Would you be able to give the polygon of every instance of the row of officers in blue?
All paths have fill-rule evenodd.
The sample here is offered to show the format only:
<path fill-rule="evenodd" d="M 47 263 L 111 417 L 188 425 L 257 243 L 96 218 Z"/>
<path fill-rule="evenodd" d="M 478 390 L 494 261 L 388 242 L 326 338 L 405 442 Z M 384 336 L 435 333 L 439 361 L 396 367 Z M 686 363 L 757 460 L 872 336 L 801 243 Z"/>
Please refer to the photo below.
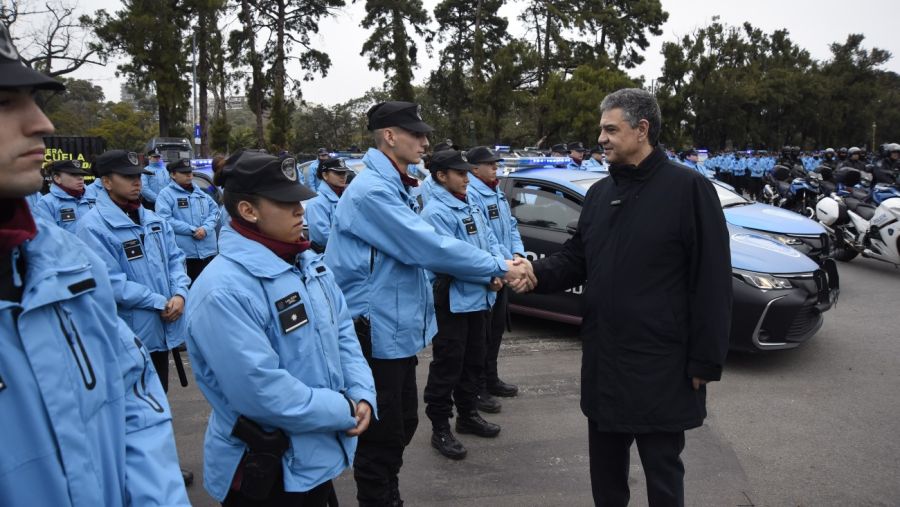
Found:
<path fill-rule="evenodd" d="M 434 353 L 424 397 L 433 432 L 431 445 L 448 458 L 462 459 L 467 451 L 449 426 L 456 410 L 456 432 L 492 438 L 501 430 L 478 413 L 500 409 L 493 395 L 514 396 L 518 388 L 499 379 L 496 364 L 506 313 L 506 291 L 532 289 L 536 283 L 496 173 L 499 157 L 489 149 L 437 151 L 431 158 L 432 184 L 424 211 L 410 192 L 419 182 L 406 173 L 427 152 L 429 128 L 411 102 L 375 104 L 366 115 L 376 145 L 363 158 L 366 169 L 347 187 L 345 166 L 338 160 L 323 160 L 319 196 L 298 181 L 296 160 L 243 149 L 222 160 L 215 183 L 223 189 L 223 209 L 193 182 L 189 160 L 168 164 L 167 185 L 155 191 L 154 212 L 141 204 L 146 179 L 155 177 L 131 151 L 109 150 L 92 163 L 97 182 L 85 189 L 82 168 L 70 161 L 54 164 L 51 191 L 30 206 L 28 199 L 41 187 L 41 138 L 54 130 L 33 99 L 35 90 L 61 91 L 63 85 L 22 65 L 19 59 L 0 54 L 0 119 L 11 129 L 0 150 L 24 154 L 13 160 L 0 158 L 0 407 L 9 417 L 0 438 L 0 505 L 188 505 L 184 477 L 180 474 L 167 401 L 169 353 L 173 353 L 182 385 L 187 382 L 176 351 L 186 341 L 195 380 L 212 408 L 205 437 L 203 483 L 209 494 L 224 505 L 335 505 L 332 479 L 353 466 L 359 505 L 402 505 L 399 477 L 403 454 L 417 427 L 416 354 L 434 341 Z M 304 221 L 303 201 L 311 200 L 309 212 L 322 255 L 301 235 Z"/>

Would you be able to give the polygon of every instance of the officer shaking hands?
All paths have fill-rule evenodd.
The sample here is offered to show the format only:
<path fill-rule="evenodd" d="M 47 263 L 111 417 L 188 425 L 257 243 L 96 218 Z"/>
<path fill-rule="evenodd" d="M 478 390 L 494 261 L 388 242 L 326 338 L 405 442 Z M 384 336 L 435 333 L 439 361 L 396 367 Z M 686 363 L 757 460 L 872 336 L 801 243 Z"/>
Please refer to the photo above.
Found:
<path fill-rule="evenodd" d="M 436 331 L 431 285 L 425 270 L 461 278 L 505 277 L 516 289 L 530 288 L 535 284 L 528 261 L 507 261 L 454 238 L 440 235 L 416 213 L 417 203 L 408 190 L 419 182 L 406 173 L 407 165 L 419 163 L 429 144 L 427 135 L 433 129 L 422 120 L 415 103 L 392 101 L 376 104 L 367 113 L 369 130 L 373 132 L 375 147 L 368 150 L 363 160 L 366 167 L 345 191 L 336 208 L 325 257 L 346 297 L 362 348 L 372 368 L 378 395 L 379 418 L 361 438 L 354 468 L 359 505 L 401 505 L 398 478 L 405 446 L 410 442 L 418 424 L 417 408 L 418 400 L 415 371 L 417 353 L 429 344 Z"/>
<path fill-rule="evenodd" d="M 63 90 L 63 85 L 23 65 L 4 25 L 0 24 L 0 161 L 0 412 L 4 417 L 0 439 L 0 504 L 7 506 L 189 506 L 179 471 L 169 408 L 143 344 L 118 316 L 107 265 L 79 240 L 39 214 L 33 218 L 23 198 L 42 188 L 43 136 L 53 134 L 54 127 L 35 102 L 35 94 Z"/>
<path fill-rule="evenodd" d="M 324 506 L 333 492 L 332 480 L 352 464 L 358 436 L 365 431 L 374 415 L 376 395 L 372 374 L 361 351 L 346 302 L 330 270 L 302 237 L 303 210 L 300 201 L 313 197 L 312 191 L 298 182 L 295 160 L 253 151 L 241 151 L 229 157 L 215 184 L 224 186 L 224 203 L 231 219 L 221 230 L 220 252 L 191 288 L 189 308 L 189 351 L 198 385 L 213 408 L 204 445 L 204 485 L 210 494 L 225 505 Z"/>
<path fill-rule="evenodd" d="M 82 169 L 80 161 L 65 160 L 56 162 L 49 166 L 53 181 L 49 192 L 42 197 L 33 211 L 43 216 L 69 232 L 75 233 L 78 218 L 83 217 L 94 207 L 95 200 L 86 197 L 85 193 L 84 176 L 88 174 Z"/>

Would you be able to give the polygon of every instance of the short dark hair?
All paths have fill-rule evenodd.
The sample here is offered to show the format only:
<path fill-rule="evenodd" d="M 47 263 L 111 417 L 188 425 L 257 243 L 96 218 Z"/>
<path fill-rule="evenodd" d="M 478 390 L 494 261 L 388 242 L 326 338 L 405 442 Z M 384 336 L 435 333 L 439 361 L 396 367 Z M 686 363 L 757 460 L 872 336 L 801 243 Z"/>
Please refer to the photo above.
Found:
<path fill-rule="evenodd" d="M 659 106 L 654 96 L 648 91 L 638 88 L 625 88 L 611 93 L 602 100 L 600 107 L 602 113 L 612 109 L 622 109 L 624 118 L 632 128 L 636 128 L 641 120 L 647 120 L 649 124 L 648 139 L 651 145 L 655 146 L 658 142 L 661 130 L 661 114 Z"/>
<path fill-rule="evenodd" d="M 246 201 L 258 207 L 262 197 L 257 195 L 240 193 L 223 190 L 223 204 L 230 217 L 236 217 L 240 218 L 240 214 L 237 208 L 239 202 Z"/>

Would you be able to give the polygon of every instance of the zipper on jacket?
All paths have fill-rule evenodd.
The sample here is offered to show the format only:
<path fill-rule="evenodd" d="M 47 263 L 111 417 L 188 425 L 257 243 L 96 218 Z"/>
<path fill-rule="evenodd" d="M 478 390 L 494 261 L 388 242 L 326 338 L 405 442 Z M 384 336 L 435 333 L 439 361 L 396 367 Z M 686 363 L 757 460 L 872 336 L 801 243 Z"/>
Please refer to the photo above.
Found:
<path fill-rule="evenodd" d="M 136 346 L 140 352 L 141 356 L 144 360 L 143 369 L 140 376 L 140 384 L 141 390 L 139 391 L 137 382 L 133 385 L 133 391 L 136 397 L 149 405 L 156 413 L 164 413 L 164 408 L 155 398 L 151 393 L 147 392 L 146 379 L 148 371 L 148 364 L 151 359 L 147 356 L 140 340 L 135 336 L 134 341 Z"/>
<path fill-rule="evenodd" d="M 374 247 L 370 247 L 370 275 L 372 274 L 374 270 L 374 266 L 376 255 L 376 251 Z"/>
<path fill-rule="evenodd" d="M 87 390 L 93 390 L 96 385 L 96 377 L 91 363 L 79 333 L 71 320 L 67 315 L 66 319 L 71 327 L 75 337 L 74 340 L 66 326 L 59 308 L 58 304 L 53 306 L 56 315 L 58 319 L 59 326 L 65 337 L 78 367 L 84 384 Z"/>
<path fill-rule="evenodd" d="M 320 276 L 317 276 L 316 279 L 323 293 L 328 304 L 331 320 L 332 325 L 336 324 L 335 323 L 335 313 L 333 304 L 331 299 Z"/>

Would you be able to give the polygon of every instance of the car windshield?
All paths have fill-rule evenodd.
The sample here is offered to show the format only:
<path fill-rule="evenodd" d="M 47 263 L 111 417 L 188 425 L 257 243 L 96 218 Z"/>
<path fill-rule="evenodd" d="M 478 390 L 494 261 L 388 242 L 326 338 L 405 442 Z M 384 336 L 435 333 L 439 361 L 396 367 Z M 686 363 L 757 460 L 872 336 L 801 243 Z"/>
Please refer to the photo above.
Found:
<path fill-rule="evenodd" d="M 576 180 L 572 181 L 572 183 L 577 185 L 585 190 L 585 192 L 594 184 L 604 178 L 600 177 L 595 178 L 591 178 Z"/>
<path fill-rule="evenodd" d="M 725 208 L 740 206 L 750 204 L 748 200 L 734 192 L 716 184 L 712 184 L 716 191 L 722 207 Z"/>

